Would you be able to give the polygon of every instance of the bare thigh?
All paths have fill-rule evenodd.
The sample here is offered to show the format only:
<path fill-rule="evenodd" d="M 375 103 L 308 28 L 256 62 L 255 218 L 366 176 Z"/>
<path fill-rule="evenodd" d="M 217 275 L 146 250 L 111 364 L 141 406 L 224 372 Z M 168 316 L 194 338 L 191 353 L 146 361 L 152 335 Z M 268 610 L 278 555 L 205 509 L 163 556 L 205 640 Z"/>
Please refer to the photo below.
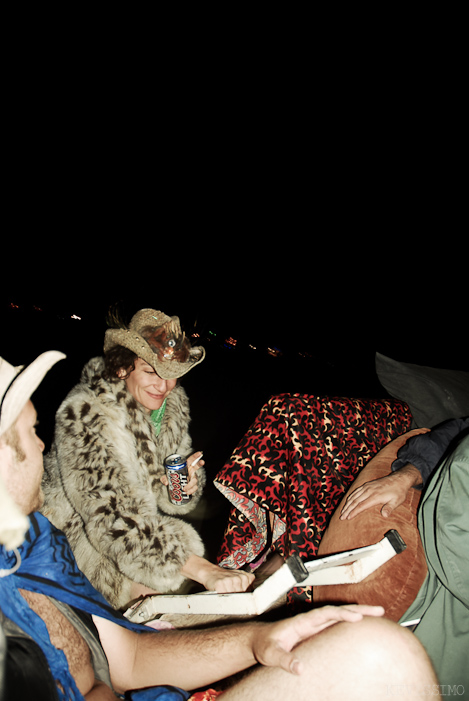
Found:
<path fill-rule="evenodd" d="M 303 673 L 298 677 L 278 668 L 259 667 L 234 687 L 222 694 L 223 701 L 247 700 L 286 701 L 290 699 L 301 701 L 347 700 L 372 701 L 389 696 L 396 684 L 404 690 L 399 699 L 414 699 L 423 693 L 426 685 L 438 683 L 431 664 L 422 646 L 412 633 L 387 620 L 368 618 L 359 623 L 338 623 L 299 645 L 295 651 L 303 663 Z"/>

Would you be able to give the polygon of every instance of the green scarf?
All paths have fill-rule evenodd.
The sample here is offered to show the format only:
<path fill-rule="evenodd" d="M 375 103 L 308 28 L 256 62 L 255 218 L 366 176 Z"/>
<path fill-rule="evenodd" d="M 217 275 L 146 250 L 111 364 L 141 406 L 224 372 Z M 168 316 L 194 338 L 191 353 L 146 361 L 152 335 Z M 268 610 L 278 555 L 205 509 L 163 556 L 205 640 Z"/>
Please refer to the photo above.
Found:
<path fill-rule="evenodd" d="M 155 432 L 156 436 L 159 436 L 161 430 L 161 426 L 165 411 L 166 407 L 166 398 L 160 408 L 151 412 L 150 418 L 154 427 Z"/>

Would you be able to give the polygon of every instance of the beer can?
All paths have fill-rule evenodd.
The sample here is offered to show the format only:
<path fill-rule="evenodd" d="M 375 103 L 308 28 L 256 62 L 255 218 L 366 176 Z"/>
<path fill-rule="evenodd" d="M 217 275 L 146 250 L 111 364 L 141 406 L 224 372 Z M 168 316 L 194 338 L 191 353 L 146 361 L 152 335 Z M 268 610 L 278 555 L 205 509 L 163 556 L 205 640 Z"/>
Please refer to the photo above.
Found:
<path fill-rule="evenodd" d="M 182 505 L 188 503 L 191 498 L 183 489 L 189 481 L 189 471 L 187 462 L 183 457 L 178 454 L 171 454 L 165 459 L 164 464 L 167 477 L 169 482 L 168 489 L 171 502 L 176 505 Z"/>

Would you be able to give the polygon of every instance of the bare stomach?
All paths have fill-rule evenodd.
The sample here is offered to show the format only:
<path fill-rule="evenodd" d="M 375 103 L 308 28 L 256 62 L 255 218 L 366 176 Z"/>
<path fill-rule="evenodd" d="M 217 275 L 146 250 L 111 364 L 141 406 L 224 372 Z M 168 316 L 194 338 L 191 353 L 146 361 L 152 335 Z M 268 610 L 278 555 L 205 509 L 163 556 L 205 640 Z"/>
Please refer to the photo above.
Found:
<path fill-rule="evenodd" d="M 112 699 L 116 698 L 110 688 L 94 679 L 95 677 L 88 645 L 72 624 L 62 614 L 46 596 L 25 590 L 20 590 L 22 595 L 30 606 L 43 620 L 48 630 L 51 642 L 57 649 L 63 650 L 68 662 L 69 668 L 79 690 L 86 698 Z"/>

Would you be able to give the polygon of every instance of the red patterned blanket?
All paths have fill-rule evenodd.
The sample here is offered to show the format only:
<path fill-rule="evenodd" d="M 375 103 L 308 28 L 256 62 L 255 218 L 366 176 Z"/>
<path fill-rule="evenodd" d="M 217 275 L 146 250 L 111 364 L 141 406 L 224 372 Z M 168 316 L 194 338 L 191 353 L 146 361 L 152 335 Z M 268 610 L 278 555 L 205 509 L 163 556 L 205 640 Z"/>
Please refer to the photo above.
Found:
<path fill-rule="evenodd" d="M 397 400 L 375 400 L 319 397 L 299 394 L 282 394 L 273 397 L 264 405 L 260 413 L 216 478 L 215 485 L 233 504 L 218 560 L 223 566 L 238 569 L 249 563 L 254 568 L 260 564 L 268 552 L 274 551 L 285 557 L 295 553 L 307 561 L 316 555 L 321 537 L 336 506 L 359 471 L 385 444 L 410 429 L 412 418 L 409 406 Z M 311 589 L 297 588 L 290 593 L 290 602 L 311 602 Z"/>

